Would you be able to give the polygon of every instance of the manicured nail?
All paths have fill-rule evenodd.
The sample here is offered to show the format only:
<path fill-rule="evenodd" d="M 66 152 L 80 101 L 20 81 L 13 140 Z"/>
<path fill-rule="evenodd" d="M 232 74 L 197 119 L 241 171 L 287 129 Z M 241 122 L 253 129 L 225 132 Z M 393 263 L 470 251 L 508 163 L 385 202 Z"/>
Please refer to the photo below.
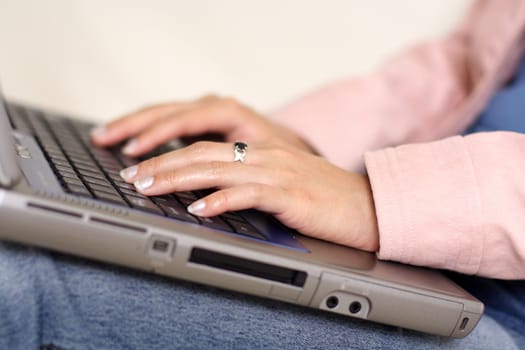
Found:
<path fill-rule="evenodd" d="M 198 200 L 194 202 L 187 207 L 187 211 L 192 214 L 197 215 L 201 214 L 205 208 L 206 206 L 205 201 L 203 200 Z"/>
<path fill-rule="evenodd" d="M 105 136 L 105 135 L 107 132 L 107 130 L 105 126 L 101 125 L 94 128 L 90 131 L 90 135 L 95 138 L 99 138 Z"/>
<path fill-rule="evenodd" d="M 122 149 L 122 153 L 126 154 L 127 155 L 133 154 L 137 148 L 138 144 L 138 142 L 134 139 L 132 139 L 127 142 L 127 143 Z"/>
<path fill-rule="evenodd" d="M 154 181 L 154 177 L 150 176 L 152 177 L 148 177 L 140 179 L 134 182 L 134 186 L 140 191 L 143 191 L 148 188 L 152 186 Z"/>
<path fill-rule="evenodd" d="M 124 180 L 129 181 L 133 179 L 137 174 L 138 170 L 138 166 L 136 165 L 120 170 L 120 175 Z"/>

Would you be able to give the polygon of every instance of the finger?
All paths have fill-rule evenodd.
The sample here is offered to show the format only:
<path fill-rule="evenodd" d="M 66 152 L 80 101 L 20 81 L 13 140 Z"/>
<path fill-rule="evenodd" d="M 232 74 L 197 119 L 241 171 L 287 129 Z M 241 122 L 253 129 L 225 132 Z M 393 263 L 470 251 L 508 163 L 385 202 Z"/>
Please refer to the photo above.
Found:
<path fill-rule="evenodd" d="M 220 162 L 230 162 L 234 160 L 233 143 L 224 143 L 201 141 L 181 149 L 177 150 L 149 159 L 131 167 L 121 171 L 121 177 L 127 182 L 132 183 L 137 179 L 146 177 L 199 163 Z M 257 153 L 254 148 L 246 158 L 251 164 L 257 164 Z"/>
<path fill-rule="evenodd" d="M 272 169 L 263 169 L 257 166 L 248 166 L 244 164 L 229 162 L 209 162 L 195 165 L 138 179 L 134 183 L 136 190 L 143 194 L 150 196 L 183 191 L 187 191 L 212 188 L 222 188 L 234 186 L 249 182 L 269 184 L 275 185 L 274 182 L 277 181 Z"/>
<path fill-rule="evenodd" d="M 248 183 L 236 186 L 217 191 L 192 203 L 187 209 L 191 213 L 198 216 L 209 217 L 216 216 L 228 211 L 235 211 L 253 208 L 275 215 L 278 215 L 284 212 L 289 204 L 288 196 L 285 190 L 281 188 L 259 183 Z"/>
<path fill-rule="evenodd" d="M 238 124 L 235 113 L 226 113 L 221 103 L 212 103 L 200 102 L 192 107 L 179 112 L 176 118 L 171 116 L 157 121 L 155 124 L 152 123 L 144 130 L 136 135 L 121 151 L 128 156 L 138 156 L 152 150 L 156 147 L 165 143 L 174 138 L 185 136 L 197 135 L 212 132 L 227 134 Z"/>
<path fill-rule="evenodd" d="M 133 136 L 148 126 L 169 115 L 188 108 L 189 103 L 169 103 L 145 108 L 127 115 L 100 127 L 93 129 L 91 134 L 93 142 L 100 146 L 106 146 L 115 144 Z"/>

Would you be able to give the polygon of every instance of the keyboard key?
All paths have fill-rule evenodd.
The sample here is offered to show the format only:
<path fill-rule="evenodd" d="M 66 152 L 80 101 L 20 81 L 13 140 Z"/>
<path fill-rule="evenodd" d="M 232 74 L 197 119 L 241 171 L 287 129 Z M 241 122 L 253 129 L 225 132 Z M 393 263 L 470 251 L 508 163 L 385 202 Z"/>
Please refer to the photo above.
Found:
<path fill-rule="evenodd" d="M 146 198 L 146 199 L 135 197 L 136 196 L 125 195 L 126 200 L 130 203 L 131 207 L 132 207 L 139 210 L 158 214 L 160 215 L 164 215 L 164 212 L 156 205 L 150 200 Z"/>
<path fill-rule="evenodd" d="M 241 222 L 233 220 L 229 220 L 228 223 L 233 226 L 235 232 L 244 235 L 259 239 L 266 240 L 266 237 L 265 237 L 255 228 L 250 224 L 247 222 Z"/>
<path fill-rule="evenodd" d="M 226 220 L 234 220 L 238 221 L 245 222 L 245 219 L 235 212 L 226 212 L 220 215 Z"/>
<path fill-rule="evenodd" d="M 78 195 L 92 197 L 92 195 L 87 188 L 86 189 L 83 185 L 81 186 L 76 185 L 72 184 L 66 184 L 67 191 L 73 194 Z"/>
<path fill-rule="evenodd" d="M 202 225 L 210 228 L 220 230 L 232 232 L 232 228 L 224 221 L 219 217 L 199 217 L 200 222 L 201 221 Z"/>
<path fill-rule="evenodd" d="M 93 191 L 94 194 L 96 198 L 105 201 L 117 204 L 124 206 L 128 206 L 127 204 L 120 196 L 109 193 L 102 191 Z"/>
<path fill-rule="evenodd" d="M 84 176 L 82 177 L 85 182 L 89 184 L 93 184 L 111 188 L 113 189 L 114 188 L 112 184 L 106 179 L 97 178 L 86 176 Z"/>
<path fill-rule="evenodd" d="M 192 192 L 188 191 L 183 191 L 185 192 L 177 192 L 173 194 L 176 197 L 183 203 L 188 205 L 195 201 L 200 197 L 198 196 Z"/>
<path fill-rule="evenodd" d="M 90 177 L 95 178 L 104 179 L 105 177 L 103 173 L 100 170 L 96 169 L 91 170 L 83 169 L 78 169 L 78 171 L 81 175 Z"/>
<path fill-rule="evenodd" d="M 69 165 L 64 166 L 62 165 L 56 164 L 55 167 L 59 172 L 66 172 L 75 173 L 75 170 Z"/>
<path fill-rule="evenodd" d="M 71 171 L 64 171 L 60 170 L 62 171 L 58 171 L 59 176 L 64 179 L 68 178 L 75 179 L 79 181 L 80 181 L 80 179 L 75 172 Z"/>
<path fill-rule="evenodd" d="M 99 167 L 94 163 L 88 164 L 88 162 L 80 161 L 82 162 L 77 162 L 73 161 L 73 165 L 78 169 L 81 169 L 90 171 L 94 170 L 98 171 Z"/>
<path fill-rule="evenodd" d="M 65 177 L 62 179 L 66 185 L 73 185 L 85 187 L 84 183 L 77 177 L 78 178 L 73 178 Z"/>
<path fill-rule="evenodd" d="M 170 204 L 159 204 L 160 208 L 161 207 L 168 217 L 177 219 L 179 220 L 193 223 L 198 224 L 200 223 L 198 219 L 189 213 L 184 209 L 181 209 L 180 207 L 172 206 L 168 205 Z"/>
<path fill-rule="evenodd" d="M 134 190 L 124 189 L 126 188 L 121 188 L 120 191 L 121 192 L 124 194 L 129 195 L 140 198 L 148 198 L 148 197 L 143 195 L 139 193 Z"/>
<path fill-rule="evenodd" d="M 134 185 L 126 183 L 121 180 L 114 180 L 112 179 L 115 185 L 120 188 L 130 190 L 135 191 L 135 189 Z"/>
<path fill-rule="evenodd" d="M 65 167 L 67 167 L 71 168 L 71 165 L 67 160 L 51 159 L 52 162 L 55 166 L 58 165 Z"/>
<path fill-rule="evenodd" d="M 120 194 L 109 184 L 97 185 L 99 184 L 86 183 L 88 184 L 86 184 L 88 188 L 94 191 L 98 191 L 107 193 L 116 196 L 120 197 Z"/>

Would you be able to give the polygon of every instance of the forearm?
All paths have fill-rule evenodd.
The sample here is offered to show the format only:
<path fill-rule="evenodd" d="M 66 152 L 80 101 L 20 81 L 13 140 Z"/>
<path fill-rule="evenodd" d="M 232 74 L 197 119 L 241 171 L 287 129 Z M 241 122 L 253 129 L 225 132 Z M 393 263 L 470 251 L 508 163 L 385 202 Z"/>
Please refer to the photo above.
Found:
<path fill-rule="evenodd" d="M 458 136 L 431 143 L 409 145 L 368 153 L 366 157 L 366 164 L 372 186 L 378 221 L 380 238 L 379 258 L 412 264 L 447 269 L 490 277 L 510 279 L 525 279 L 525 221 L 522 214 L 525 210 L 525 159 L 522 151 L 525 147 L 525 135 L 507 132 L 496 132 L 470 135 L 465 138 Z"/>

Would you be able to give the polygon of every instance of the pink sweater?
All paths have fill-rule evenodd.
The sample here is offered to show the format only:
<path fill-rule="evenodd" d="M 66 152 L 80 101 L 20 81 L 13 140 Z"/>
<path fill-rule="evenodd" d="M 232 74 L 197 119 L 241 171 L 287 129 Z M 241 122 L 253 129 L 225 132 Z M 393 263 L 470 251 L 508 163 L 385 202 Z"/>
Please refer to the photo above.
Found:
<path fill-rule="evenodd" d="M 478 133 L 464 137 L 456 136 L 472 123 L 494 93 L 510 78 L 525 50 L 525 0 L 478 0 L 461 26 L 444 39 L 418 46 L 392 60 L 376 73 L 370 76 L 337 82 L 307 96 L 276 112 L 273 117 L 298 132 L 333 163 L 349 170 L 362 171 L 364 165 L 371 181 L 380 233 L 379 258 L 503 279 L 525 279 L 525 135 L 511 132 Z"/>

